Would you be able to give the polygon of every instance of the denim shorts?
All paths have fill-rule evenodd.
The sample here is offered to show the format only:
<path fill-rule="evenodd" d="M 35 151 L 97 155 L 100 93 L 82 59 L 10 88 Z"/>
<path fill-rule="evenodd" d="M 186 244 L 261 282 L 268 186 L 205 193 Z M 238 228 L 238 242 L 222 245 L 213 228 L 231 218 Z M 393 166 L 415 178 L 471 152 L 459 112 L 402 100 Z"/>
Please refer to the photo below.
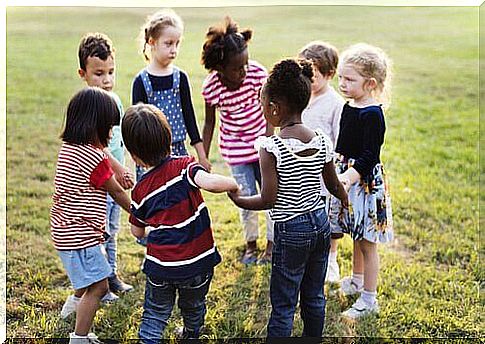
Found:
<path fill-rule="evenodd" d="M 106 278 L 111 274 L 112 270 L 106 258 L 104 248 L 101 244 L 78 250 L 57 251 L 72 285 L 75 290 L 81 289 L 89 286 Z"/>

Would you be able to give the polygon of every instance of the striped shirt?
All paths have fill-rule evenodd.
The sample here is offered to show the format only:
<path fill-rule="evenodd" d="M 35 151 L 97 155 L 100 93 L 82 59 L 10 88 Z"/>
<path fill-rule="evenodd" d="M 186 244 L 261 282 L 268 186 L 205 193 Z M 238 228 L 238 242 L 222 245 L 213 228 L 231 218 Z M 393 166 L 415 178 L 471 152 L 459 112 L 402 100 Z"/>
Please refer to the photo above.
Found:
<path fill-rule="evenodd" d="M 204 81 L 202 94 L 206 103 L 217 108 L 220 115 L 219 140 L 219 147 L 222 156 L 228 164 L 233 165 L 249 163 L 254 162 L 259 160 L 258 152 L 254 148 L 254 143 L 257 137 L 265 134 L 266 126 L 266 121 L 263 115 L 259 95 L 260 90 L 267 77 L 267 72 L 265 68 L 255 61 L 250 60 L 248 64 L 248 69 L 246 77 L 239 88 L 236 90 L 229 90 L 221 81 L 218 73 L 214 71 L 209 74 Z"/>
<path fill-rule="evenodd" d="M 159 165 L 148 171 L 135 186 L 132 192 L 131 214 L 129 219 L 130 223 L 138 227 L 151 226 L 155 228 L 149 232 L 147 239 L 147 250 L 142 270 L 150 277 L 160 280 L 179 280 L 193 277 L 209 271 L 222 260 L 214 243 L 209 214 L 201 193 L 194 180 L 196 173 L 204 168 L 192 157 L 184 156 L 182 157 L 169 157 Z"/>
<path fill-rule="evenodd" d="M 276 164 L 278 179 L 278 185 L 277 198 L 273 207 L 270 211 L 271 218 L 275 221 L 286 221 L 292 218 L 319 208 L 324 208 L 325 205 L 320 194 L 320 176 L 322 175 L 324 164 L 332 160 L 332 146 L 330 140 L 325 136 L 321 130 L 317 129 L 315 137 L 309 143 L 304 143 L 296 139 L 283 139 L 276 135 L 269 137 L 262 137 L 258 139 L 256 145 L 264 149 L 276 157 Z M 299 156 L 295 153 L 309 149 L 317 149 L 317 152 L 310 156 Z"/>
<path fill-rule="evenodd" d="M 108 158 L 102 150 L 91 145 L 64 143 L 61 147 L 58 157 L 55 179 L 55 190 L 53 196 L 53 202 L 50 213 L 51 235 L 56 250 L 75 250 L 97 245 L 104 241 L 103 234 L 105 230 L 106 214 L 106 190 L 101 187 L 113 174 Z"/>

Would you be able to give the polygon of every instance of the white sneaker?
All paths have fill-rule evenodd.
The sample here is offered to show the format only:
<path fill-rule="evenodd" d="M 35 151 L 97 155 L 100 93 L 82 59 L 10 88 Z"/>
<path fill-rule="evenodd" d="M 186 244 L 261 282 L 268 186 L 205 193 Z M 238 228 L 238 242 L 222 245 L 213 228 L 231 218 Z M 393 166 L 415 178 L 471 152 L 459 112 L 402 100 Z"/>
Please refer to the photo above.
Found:
<path fill-rule="evenodd" d="M 379 308 L 377 300 L 376 300 L 372 306 L 370 306 L 359 297 L 355 303 L 347 310 L 342 313 L 342 316 L 355 320 L 372 313 L 377 313 L 379 312 Z"/>
<path fill-rule="evenodd" d="M 338 283 L 340 279 L 339 267 L 337 261 L 329 261 L 328 264 L 327 271 L 325 279 L 325 282 L 334 283 Z"/>
<path fill-rule="evenodd" d="M 101 302 L 107 303 L 111 303 L 116 301 L 120 298 L 117 295 L 112 292 L 108 290 L 108 291 L 103 297 L 101 300 Z"/>
<path fill-rule="evenodd" d="M 353 281 L 351 276 L 347 276 L 342 279 L 340 289 L 343 295 L 353 295 L 361 293 L 363 289 L 363 286 L 359 286 Z"/>
<path fill-rule="evenodd" d="M 73 295 L 69 295 L 66 300 L 63 306 L 62 307 L 60 314 L 61 318 L 66 319 L 70 314 L 75 313 L 80 300 Z"/>
<path fill-rule="evenodd" d="M 94 333 L 90 333 L 89 332 L 87 336 L 79 336 L 72 332 L 69 336 L 70 339 L 69 344 L 97 344 L 102 343 Z"/>

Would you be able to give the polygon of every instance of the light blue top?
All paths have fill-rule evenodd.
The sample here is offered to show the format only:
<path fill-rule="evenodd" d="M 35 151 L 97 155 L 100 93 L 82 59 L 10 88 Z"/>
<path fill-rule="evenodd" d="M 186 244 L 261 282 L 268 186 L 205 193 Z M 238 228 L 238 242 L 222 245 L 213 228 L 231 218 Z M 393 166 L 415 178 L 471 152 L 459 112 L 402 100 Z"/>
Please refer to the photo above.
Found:
<path fill-rule="evenodd" d="M 121 129 L 121 125 L 113 126 L 113 132 L 112 137 L 109 143 L 108 147 L 111 153 L 117 161 L 118 160 L 122 164 L 124 164 L 124 146 L 122 138 Z M 120 125 L 124 114 L 123 106 L 121 100 L 117 94 L 111 91 L 111 95 L 115 98 L 120 114 Z"/>

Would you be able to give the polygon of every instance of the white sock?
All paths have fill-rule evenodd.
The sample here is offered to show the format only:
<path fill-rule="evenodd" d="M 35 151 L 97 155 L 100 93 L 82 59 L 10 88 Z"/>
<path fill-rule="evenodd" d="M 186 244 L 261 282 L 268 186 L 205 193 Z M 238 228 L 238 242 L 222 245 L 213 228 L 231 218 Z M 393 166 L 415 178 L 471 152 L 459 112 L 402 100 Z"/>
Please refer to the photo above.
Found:
<path fill-rule="evenodd" d="M 369 306 L 373 306 L 376 301 L 376 298 L 377 294 L 374 290 L 374 292 L 363 290 L 360 297 L 361 297 L 364 302 Z"/>
<path fill-rule="evenodd" d="M 364 276 L 365 275 L 361 274 L 352 273 L 352 280 L 356 285 L 359 289 L 363 287 L 363 282 Z"/>
<path fill-rule="evenodd" d="M 329 262 L 337 262 L 337 251 L 330 251 L 329 256 Z"/>

